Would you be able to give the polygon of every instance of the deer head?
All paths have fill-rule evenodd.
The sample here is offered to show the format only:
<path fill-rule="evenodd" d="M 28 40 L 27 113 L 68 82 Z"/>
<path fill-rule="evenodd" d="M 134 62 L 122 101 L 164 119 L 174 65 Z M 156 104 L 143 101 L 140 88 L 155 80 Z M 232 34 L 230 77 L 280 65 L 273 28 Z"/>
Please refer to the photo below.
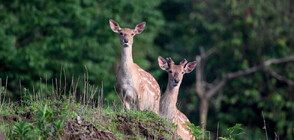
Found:
<path fill-rule="evenodd" d="M 174 61 L 170 58 L 171 57 L 165 59 L 160 56 L 158 58 L 158 62 L 161 69 L 167 71 L 169 76 L 169 80 L 168 82 L 170 87 L 179 87 L 180 83 L 181 84 L 183 77 L 184 74 L 186 73 L 190 73 L 195 67 L 197 63 L 196 62 L 196 61 L 191 62 L 187 63 L 189 62 L 185 59 L 181 61 L 179 65 L 175 65 Z"/>
<path fill-rule="evenodd" d="M 136 25 L 135 29 L 123 28 L 121 28 L 117 22 L 111 19 L 110 18 L 109 23 L 111 28 L 113 32 L 118 33 L 120 36 L 120 42 L 122 46 L 123 47 L 127 47 L 132 46 L 133 42 L 133 37 L 137 34 L 139 34 L 144 30 L 145 26 L 145 22 L 142 22 Z"/>

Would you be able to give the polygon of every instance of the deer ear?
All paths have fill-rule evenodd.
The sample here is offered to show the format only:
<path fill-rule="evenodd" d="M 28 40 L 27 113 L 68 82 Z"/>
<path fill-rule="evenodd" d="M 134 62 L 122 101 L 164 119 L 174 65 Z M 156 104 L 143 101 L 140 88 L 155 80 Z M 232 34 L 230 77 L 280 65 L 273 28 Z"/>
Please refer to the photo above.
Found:
<path fill-rule="evenodd" d="M 110 18 L 109 23 L 111 28 L 113 32 L 119 33 L 118 32 L 120 31 L 118 30 L 122 30 L 121 29 L 118 23 L 115 21 L 111 19 Z"/>
<path fill-rule="evenodd" d="M 196 67 L 197 63 L 196 61 L 192 61 L 194 62 L 189 62 L 184 68 L 185 73 L 189 73 L 192 72 L 195 67 Z"/>
<path fill-rule="evenodd" d="M 180 64 L 181 65 L 185 65 L 188 61 L 185 59 L 181 61 Z"/>
<path fill-rule="evenodd" d="M 167 59 L 162 58 L 164 57 L 159 56 L 158 58 L 158 62 L 159 66 L 162 70 L 168 70 L 169 68 L 169 66 L 166 60 Z"/>
<path fill-rule="evenodd" d="M 145 26 L 146 23 L 144 22 L 140 22 L 142 23 L 137 24 L 134 30 L 135 32 L 135 34 L 139 34 L 144 30 Z"/>

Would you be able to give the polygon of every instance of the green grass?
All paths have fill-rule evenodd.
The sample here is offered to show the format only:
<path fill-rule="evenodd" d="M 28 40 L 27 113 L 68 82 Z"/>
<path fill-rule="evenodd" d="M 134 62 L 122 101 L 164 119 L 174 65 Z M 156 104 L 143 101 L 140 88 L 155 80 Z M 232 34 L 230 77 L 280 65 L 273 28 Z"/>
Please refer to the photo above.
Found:
<path fill-rule="evenodd" d="M 0 88 L 0 138 L 9 140 L 11 139 L 28 140 L 63 139 L 74 139 L 72 138 L 89 139 L 93 138 L 100 139 L 136 139 L 140 140 L 151 139 L 181 139 L 176 132 L 176 125 L 171 123 L 166 119 L 164 119 L 152 112 L 144 111 L 126 111 L 119 105 L 121 104 L 114 103 L 110 106 L 104 105 L 102 100 L 103 94 L 103 90 L 91 86 L 86 80 L 85 83 L 83 92 L 77 94 L 76 85 L 72 84 L 70 88 L 62 89 L 56 86 L 51 93 L 46 90 L 41 90 L 31 93 L 25 89 L 20 101 L 16 102 L 10 102 L 10 100 L 5 97 L 6 88 Z M 233 127 L 226 130 L 227 133 L 217 138 L 227 140 L 239 139 L 237 137 L 243 134 L 242 126 L 238 124 Z M 190 123 L 188 124 L 196 139 L 202 139 L 202 132 L 200 127 Z M 215 139 L 205 134 L 211 132 L 206 131 L 205 133 L 204 139 Z M 66 91 L 70 94 L 64 96 L 65 91 Z M 57 83 L 55 85 L 63 86 Z M 98 99 L 93 98 L 96 96 Z"/>
<path fill-rule="evenodd" d="M 61 97 L 63 98 L 59 100 L 44 99 L 32 101 L 28 100 L 17 103 L 2 104 L 0 112 L 0 134 L 5 134 L 5 139 L 20 139 L 24 140 L 29 139 L 56 139 L 69 138 L 71 135 L 71 129 L 66 127 L 70 125 L 75 126 L 75 129 L 81 134 L 73 137 L 77 137 L 90 134 L 91 133 L 104 132 L 114 138 L 129 139 L 158 139 L 162 138 L 169 139 L 179 139 L 175 130 L 176 126 L 170 123 L 165 119 L 151 112 L 143 111 L 125 111 L 122 109 L 115 109 L 108 107 L 106 108 L 96 107 L 92 104 L 85 105 L 75 101 L 70 98 Z M 81 118 L 81 124 L 77 123 L 77 118 Z M 87 124 L 87 129 L 81 128 Z M 86 132 L 91 131 L 93 132 Z"/>

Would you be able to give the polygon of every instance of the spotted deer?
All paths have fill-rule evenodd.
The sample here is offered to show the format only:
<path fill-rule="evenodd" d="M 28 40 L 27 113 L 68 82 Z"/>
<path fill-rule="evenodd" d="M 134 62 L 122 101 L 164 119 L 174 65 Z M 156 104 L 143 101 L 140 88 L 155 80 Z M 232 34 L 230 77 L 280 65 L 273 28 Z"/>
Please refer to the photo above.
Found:
<path fill-rule="evenodd" d="M 160 56 L 158 58 L 158 62 L 161 69 L 167 71 L 168 73 L 168 84 L 165 92 L 162 96 L 160 100 L 160 107 L 159 112 L 161 116 L 176 124 L 177 124 L 177 133 L 185 140 L 191 140 L 195 139 L 195 138 L 189 128 L 186 124 L 189 120 L 182 112 L 177 109 L 176 105 L 179 92 L 179 90 L 183 77 L 184 73 L 189 73 L 194 69 L 196 65 L 195 61 L 187 63 L 187 59 L 182 60 L 179 65 L 175 65 L 173 60 L 170 57 L 165 59 Z"/>
<path fill-rule="evenodd" d="M 140 23 L 136 25 L 135 29 L 121 28 L 118 23 L 110 19 L 109 21 L 112 31 L 119 34 L 120 38 L 121 50 L 121 62 L 119 67 L 116 73 L 116 84 L 117 90 L 123 102 L 124 106 L 127 110 L 136 110 L 138 109 L 142 111 L 145 110 L 154 111 L 157 115 L 159 112 L 160 88 L 157 82 L 151 74 L 145 71 L 133 62 L 132 51 L 133 39 L 135 35 L 140 34 L 144 30 L 145 26 L 145 22 Z"/>

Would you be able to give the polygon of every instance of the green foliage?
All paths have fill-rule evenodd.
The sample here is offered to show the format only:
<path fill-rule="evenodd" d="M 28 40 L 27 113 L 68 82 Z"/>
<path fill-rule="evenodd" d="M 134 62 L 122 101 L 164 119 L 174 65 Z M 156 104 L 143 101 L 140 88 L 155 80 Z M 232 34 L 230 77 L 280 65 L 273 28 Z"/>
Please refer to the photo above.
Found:
<path fill-rule="evenodd" d="M 55 135 L 60 135 L 60 136 L 64 135 L 64 129 L 63 131 L 64 125 L 65 125 L 63 120 L 58 120 L 54 122 L 54 126 L 53 124 L 55 130 L 56 130 L 54 134 Z"/>
<path fill-rule="evenodd" d="M 202 128 L 201 130 L 200 126 L 196 126 L 192 123 L 186 123 L 186 124 L 190 129 L 192 131 L 193 137 L 194 135 L 196 139 L 203 139 L 203 133 Z M 206 137 L 204 139 L 208 139 Z"/>
<path fill-rule="evenodd" d="M 53 114 L 48 108 L 46 103 L 43 108 L 39 109 L 39 110 L 36 116 L 37 123 L 38 129 L 41 131 L 39 132 L 42 137 L 42 139 L 46 139 L 49 136 L 54 136 L 55 131 L 56 132 L 60 132 L 60 128 L 62 124 L 62 120 L 58 120 L 58 122 L 57 123 L 53 122 L 54 116 L 53 118 Z M 55 130 L 55 128 L 59 128 L 59 130 Z"/>
<path fill-rule="evenodd" d="M 214 47 L 216 48 L 214 53 L 209 56 L 205 62 L 203 78 L 208 82 L 213 84 L 218 81 L 229 72 L 234 72 L 240 70 L 244 70 L 257 65 L 269 59 L 276 58 L 282 58 L 293 54 L 294 50 L 293 33 L 294 35 L 294 21 L 292 8 L 294 3 L 290 0 L 282 1 L 269 0 L 245 1 L 231 0 L 219 1 L 215 0 L 199 1 L 200 0 L 192 1 L 166 0 L 159 6 L 163 13 L 166 23 L 160 32 L 160 36 L 155 40 L 162 50 L 161 55 L 165 57 L 171 56 L 176 62 L 180 62 L 184 58 L 191 61 L 195 60 L 195 56 L 201 54 L 201 49 L 205 52 Z M 293 139 L 293 121 L 288 120 L 294 115 L 287 110 L 293 110 L 293 99 L 291 93 L 293 93 L 293 88 L 284 82 L 277 79 L 265 71 L 260 71 L 250 75 L 234 79 L 227 82 L 218 95 L 212 98 L 210 108 L 208 115 L 207 130 L 215 130 L 218 122 L 224 129 L 233 124 L 240 123 L 244 124 L 247 136 L 251 139 L 258 139 L 263 137 L 265 133 L 257 133 L 256 131 L 263 127 L 261 112 L 263 110 L 270 129 L 268 129 L 269 137 L 273 139 L 277 133 L 280 138 Z M 184 112 L 190 112 L 187 115 L 191 122 L 199 122 L 199 104 L 195 94 L 194 86 L 195 82 L 195 73 L 192 73 L 185 77 L 181 86 L 179 101 L 185 103 L 181 109 Z M 285 63 L 287 64 L 272 65 L 268 69 L 276 71 L 280 75 L 293 80 L 293 63 Z M 158 82 L 166 84 L 166 79 L 165 75 L 161 75 Z"/>
<path fill-rule="evenodd" d="M 226 130 L 227 135 L 229 136 L 225 137 L 219 137 L 220 140 L 233 140 L 240 139 L 240 135 L 241 135 L 245 134 L 244 129 L 243 129 L 241 124 L 235 124 L 234 126 L 227 129 Z"/>
<path fill-rule="evenodd" d="M 38 111 L 40 112 L 36 112 L 34 116 L 29 116 L 34 118 L 22 118 L 22 116 L 25 116 L 26 113 L 25 113 L 21 113 L 26 111 L 25 110 L 21 110 L 21 108 L 17 108 L 22 111 L 18 111 L 19 114 L 24 114 L 19 117 L 23 119 L 24 119 L 13 124 L 12 129 L 10 129 L 8 125 L 7 127 L 6 125 L 7 130 L 6 131 L 8 138 L 24 139 L 47 139 L 48 137 L 55 138 L 59 138 L 64 135 L 64 129 L 63 131 L 64 125 L 64 120 L 62 120 L 66 118 L 57 118 L 53 116 L 52 112 L 48 111 L 52 109 L 53 108 L 47 108 L 47 107 L 46 103 L 43 108 Z M 14 123 L 12 122 L 5 122 L 1 122 L 5 124 L 8 123 Z M 8 118 L 12 116 L 8 115 L 7 116 Z M 31 113 L 32 112 L 27 112 L 27 113 Z M 2 124 L 2 126 L 5 126 L 5 125 Z M 26 122 L 29 121 L 31 122 Z"/>
<path fill-rule="evenodd" d="M 156 48 L 152 43 L 157 31 L 163 23 L 160 12 L 155 7 L 161 2 L 151 2 L 147 0 L 123 1 L 117 1 L 113 0 L 105 1 L 90 1 L 86 0 L 66 1 L 48 1 L 44 0 L 32 1 L 15 0 L 11 1 L 0 1 L 0 25 L 1 23 L 0 32 L 0 78 L 4 79 L 8 76 L 8 90 L 15 94 L 11 95 L 17 99 L 20 97 L 20 85 L 29 89 L 33 87 L 41 87 L 44 91 L 47 86 L 55 86 L 55 78 L 59 78 L 61 74 L 64 75 L 63 83 L 70 84 L 65 82 L 82 77 L 85 72 L 89 74 L 88 81 L 97 84 L 103 83 L 106 97 L 113 97 L 114 92 L 113 87 L 115 80 L 115 68 L 118 63 L 120 53 L 120 46 L 118 36 L 110 30 L 108 20 L 111 18 L 119 22 L 122 27 L 127 27 L 134 28 L 136 24 L 142 21 L 146 21 L 147 25 L 144 34 L 136 36 L 134 43 L 134 53 L 135 60 L 138 64 L 147 69 L 150 68 L 150 61 L 143 58 L 153 55 L 152 51 Z M 144 48 L 146 53 L 137 53 Z"/>
<path fill-rule="evenodd" d="M 25 121 L 20 121 L 16 123 L 15 124 L 13 127 L 12 133 L 11 137 L 17 139 L 24 140 L 28 140 L 33 137 L 31 135 L 33 134 L 29 134 L 32 132 L 33 128 L 32 124 L 28 123 Z"/>
<path fill-rule="evenodd" d="M 222 135 L 222 136 L 217 138 L 217 139 L 224 140 L 237 140 L 242 138 L 241 136 L 245 134 L 244 130 L 241 124 L 235 124 L 234 126 L 226 129 Z M 193 136 L 195 136 L 196 139 L 204 139 L 206 140 L 213 139 L 207 134 L 210 133 L 209 131 L 205 132 L 204 133 L 200 127 L 201 126 L 196 126 L 192 123 L 188 123 L 185 125 L 189 126 L 189 127 L 192 132 Z"/>

